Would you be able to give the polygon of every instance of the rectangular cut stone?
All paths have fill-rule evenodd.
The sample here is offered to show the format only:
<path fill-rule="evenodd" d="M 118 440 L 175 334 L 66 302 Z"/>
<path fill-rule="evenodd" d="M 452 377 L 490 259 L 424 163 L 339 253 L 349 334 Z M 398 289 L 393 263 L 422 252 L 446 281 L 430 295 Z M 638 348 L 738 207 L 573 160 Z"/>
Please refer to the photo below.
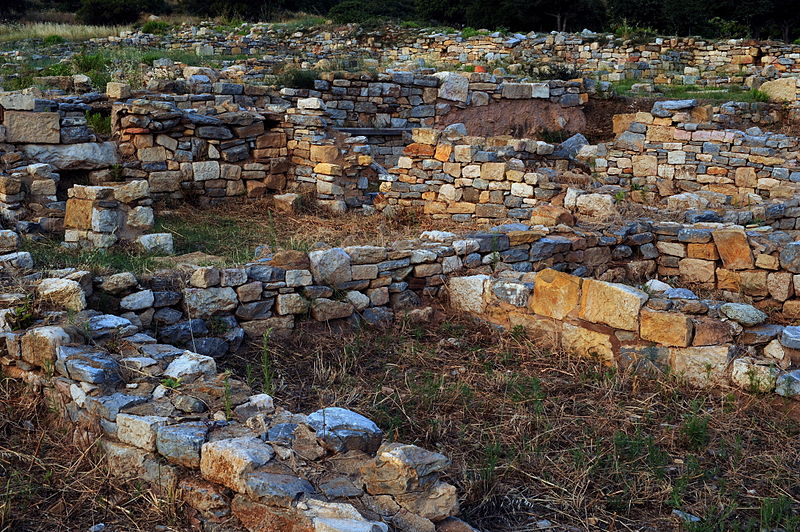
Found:
<path fill-rule="evenodd" d="M 670 348 L 670 365 L 675 374 L 683 376 L 695 384 L 706 385 L 723 382 L 727 375 L 726 371 L 731 347 L 728 343 L 724 345 L 681 348 Z"/>
<path fill-rule="evenodd" d="M 700 259 L 684 258 L 679 261 L 678 265 L 679 271 L 682 281 L 689 283 L 699 283 L 704 284 L 713 283 L 715 278 L 715 262 Z"/>
<path fill-rule="evenodd" d="M 642 339 L 655 342 L 666 346 L 685 347 L 691 344 L 693 325 L 691 319 L 687 316 L 681 313 L 656 311 L 645 308 L 641 310 L 640 321 L 640 335 Z"/>
<path fill-rule="evenodd" d="M 593 323 L 603 323 L 612 327 L 632 331 L 638 330 L 639 324 L 639 311 L 648 298 L 646 293 L 626 285 L 588 279 L 583 281 L 581 300 L 580 318 Z"/>
<path fill-rule="evenodd" d="M 6 129 L 6 142 L 13 143 L 54 144 L 60 143 L 60 115 L 56 112 L 41 112 L 8 111 L 4 112 L 4 125 Z"/>
<path fill-rule="evenodd" d="M 66 228 L 75 229 L 90 229 L 91 227 L 93 206 L 94 202 L 90 200 L 71 198 L 66 201 L 66 210 L 64 222 Z"/>
<path fill-rule="evenodd" d="M 712 235 L 723 264 L 726 269 L 737 270 L 753 268 L 754 264 L 751 250 L 747 236 L 743 230 L 733 229 L 726 229 L 722 230 L 713 231 Z"/>
<path fill-rule="evenodd" d="M 688 243 L 687 257 L 708 260 L 715 260 L 719 258 L 717 251 L 716 245 L 712 243 Z"/>
<path fill-rule="evenodd" d="M 599 359 L 608 365 L 614 365 L 614 353 L 610 335 L 565 322 L 562 325 L 562 347 L 565 351 L 581 356 Z"/>
<path fill-rule="evenodd" d="M 537 274 L 534 284 L 533 297 L 531 301 L 531 308 L 536 314 L 562 320 L 577 308 L 580 301 L 581 283 L 581 278 L 551 269 L 545 269 Z"/>

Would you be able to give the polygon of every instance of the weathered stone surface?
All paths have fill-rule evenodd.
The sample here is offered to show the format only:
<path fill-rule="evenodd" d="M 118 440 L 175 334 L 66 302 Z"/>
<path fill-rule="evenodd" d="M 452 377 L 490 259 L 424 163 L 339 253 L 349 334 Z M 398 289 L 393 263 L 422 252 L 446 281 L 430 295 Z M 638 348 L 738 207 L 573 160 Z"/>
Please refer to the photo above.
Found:
<path fill-rule="evenodd" d="M 101 143 L 86 143 L 52 146 L 31 144 L 20 147 L 21 151 L 30 159 L 49 164 L 60 170 L 87 170 L 104 169 L 119 163 L 119 157 L 115 142 L 103 142 Z"/>
<path fill-rule="evenodd" d="M 142 291 L 136 292 L 124 297 L 120 302 L 120 308 L 127 310 L 143 310 L 153 306 L 154 300 L 154 296 L 152 290 L 144 290 Z"/>
<path fill-rule="evenodd" d="M 688 283 L 708 284 L 714 282 L 715 278 L 715 265 L 714 261 L 689 258 L 684 258 L 679 261 L 678 265 L 680 273 L 681 279 Z"/>
<path fill-rule="evenodd" d="M 607 194 L 590 193 L 579 196 L 576 201 L 576 206 L 579 213 L 586 216 L 593 217 L 602 218 L 614 216 L 618 214 L 613 197 Z"/>
<path fill-rule="evenodd" d="M 60 140 L 60 115 L 56 112 L 34 112 L 6 111 L 4 115 L 4 125 L 6 129 L 6 141 L 12 143 L 51 144 L 58 144 Z"/>
<path fill-rule="evenodd" d="M 244 478 L 247 494 L 251 497 L 262 502 L 266 502 L 274 505 L 288 507 L 297 498 L 316 494 L 316 490 L 307 480 L 291 475 L 279 474 L 264 472 L 255 472 L 246 475 Z"/>
<path fill-rule="evenodd" d="M 203 422 L 189 422 L 157 427 L 156 444 L 157 451 L 169 461 L 190 468 L 200 468 L 200 449 L 205 442 L 209 428 L 207 424 Z"/>
<path fill-rule="evenodd" d="M 796 84 L 796 79 L 792 77 L 787 77 L 761 83 L 759 90 L 767 94 L 771 102 L 788 102 L 792 103 L 796 101 L 798 92 Z"/>
<path fill-rule="evenodd" d="M 184 289 L 184 301 L 188 315 L 193 318 L 204 318 L 219 313 L 231 312 L 235 309 L 238 303 L 238 299 L 235 290 L 230 287 L 213 287 L 215 288 L 195 289 Z"/>
<path fill-rule="evenodd" d="M 565 351 L 573 353 L 578 355 L 597 359 L 608 365 L 614 365 L 614 353 L 610 336 L 606 334 L 565 322 L 562 325 L 562 347 Z"/>
<path fill-rule="evenodd" d="M 63 309 L 73 311 L 80 311 L 86 308 L 86 301 L 85 294 L 80 284 L 73 280 L 66 279 L 48 278 L 41 281 L 38 285 L 36 290 L 39 298 L 48 305 L 57 309 Z"/>
<path fill-rule="evenodd" d="M 188 380 L 200 377 L 211 377 L 215 375 L 217 370 L 216 364 L 213 358 L 188 351 L 186 351 L 180 357 L 176 358 L 169 364 L 164 372 L 164 375 L 175 379 Z"/>
<path fill-rule="evenodd" d="M 602 323 L 617 328 L 632 331 L 638 330 L 639 323 L 638 319 L 639 311 L 648 298 L 647 294 L 639 290 L 626 285 L 587 279 L 583 281 L 579 316 L 584 320 L 595 323 Z"/>
<path fill-rule="evenodd" d="M 469 80 L 465 77 L 459 74 L 452 72 L 438 72 L 433 75 L 442 80 L 438 90 L 438 97 L 445 100 L 461 102 L 466 103 L 469 92 Z"/>
<path fill-rule="evenodd" d="M 316 283 L 321 284 L 330 285 L 335 287 L 352 280 L 351 259 L 345 250 L 341 248 L 331 248 L 333 249 L 315 251 L 309 252 L 310 268 Z"/>
<path fill-rule="evenodd" d="M 576 309 L 580 301 L 581 291 L 581 278 L 551 269 L 545 269 L 537 274 L 534 284 L 533 296 L 531 304 L 531 308 L 536 314 L 562 320 Z"/>
<path fill-rule="evenodd" d="M 436 474 L 445 470 L 450 462 L 448 458 L 441 454 L 432 452 L 416 446 L 396 443 L 383 444 L 377 453 L 374 462 L 362 467 L 362 476 L 368 493 L 375 495 L 386 494 L 400 494 L 412 491 L 420 491 L 436 480 Z"/>
<path fill-rule="evenodd" d="M 117 429 L 117 436 L 123 443 L 127 443 L 146 450 L 151 451 L 156 450 L 156 435 L 159 428 L 167 423 L 170 418 L 159 416 L 142 416 L 120 413 L 116 417 Z"/>
<path fill-rule="evenodd" d="M 63 328 L 55 326 L 44 326 L 34 328 L 29 330 L 22 336 L 21 343 L 21 355 L 22 359 L 32 365 L 39 367 L 52 366 L 56 359 L 56 352 L 58 347 L 67 344 L 71 342 L 71 338 Z"/>
<path fill-rule="evenodd" d="M 640 335 L 642 339 L 652 341 L 666 346 L 685 347 L 691 344 L 693 329 L 693 324 L 691 319 L 684 314 L 673 312 L 665 312 L 655 311 L 644 308 L 641 312 L 640 317 L 641 321 L 640 328 Z"/>
<path fill-rule="evenodd" d="M 713 231 L 712 235 L 719 254 L 723 262 L 723 266 L 727 269 L 734 270 L 749 269 L 754 267 L 752 252 L 746 235 L 744 230 L 729 229 Z"/>
<path fill-rule="evenodd" d="M 775 389 L 776 393 L 782 396 L 795 398 L 800 397 L 800 369 L 796 369 L 782 374 L 777 377 Z"/>
<path fill-rule="evenodd" d="M 731 347 L 728 343 L 724 345 L 681 348 L 670 348 L 670 365 L 676 374 L 685 376 L 690 381 L 699 385 L 707 385 L 724 382 L 727 375 L 726 371 Z"/>
<path fill-rule="evenodd" d="M 759 361 L 753 358 L 745 357 L 734 360 L 731 374 L 731 378 L 733 382 L 742 388 L 752 393 L 765 393 L 773 391 L 776 385 L 776 380 L 781 371 L 769 361 Z"/>
<path fill-rule="evenodd" d="M 706 346 L 723 344 L 732 342 L 736 332 L 734 324 L 729 321 L 724 321 L 714 318 L 702 316 L 693 318 L 694 324 L 694 332 L 693 345 L 698 346 Z"/>
<path fill-rule="evenodd" d="M 478 314 L 482 313 L 485 307 L 485 303 L 483 295 L 485 283 L 491 278 L 487 275 L 479 275 L 460 277 L 454 277 L 449 279 L 447 284 L 448 296 L 451 306 L 456 309 L 464 311 Z"/>
<path fill-rule="evenodd" d="M 200 471 L 205 479 L 223 485 L 240 493 L 247 493 L 247 478 L 255 469 L 268 463 L 275 454 L 273 448 L 256 437 L 241 437 L 204 443 L 201 448 Z"/>
<path fill-rule="evenodd" d="M 381 444 L 383 433 L 373 421 L 353 411 L 337 407 L 327 407 L 308 415 L 308 423 L 316 432 L 318 437 L 326 447 L 337 452 L 345 452 L 351 450 L 359 450 L 369 453 L 375 452 Z"/>
<path fill-rule="evenodd" d="M 354 309 L 351 303 L 346 301 L 337 301 L 325 298 L 315 298 L 311 304 L 311 313 L 313 318 L 317 321 L 329 321 L 329 320 L 346 318 L 352 315 Z"/>
<path fill-rule="evenodd" d="M 725 303 L 719 309 L 722 314 L 735 321 L 745 326 L 753 326 L 761 324 L 767 319 L 767 315 L 763 312 L 757 309 L 751 305 L 739 303 Z"/>

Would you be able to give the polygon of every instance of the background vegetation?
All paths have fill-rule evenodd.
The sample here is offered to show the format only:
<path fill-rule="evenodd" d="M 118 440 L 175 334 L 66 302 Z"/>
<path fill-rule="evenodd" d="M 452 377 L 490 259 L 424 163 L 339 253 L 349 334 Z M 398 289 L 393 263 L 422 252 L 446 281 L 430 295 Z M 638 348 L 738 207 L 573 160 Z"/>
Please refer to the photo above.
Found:
<path fill-rule="evenodd" d="M 3 0 L 0 4 L 0 20 L 22 18 L 28 13 L 75 14 L 80 22 L 96 25 L 127 24 L 137 21 L 145 14 L 183 14 L 198 17 L 222 17 L 239 22 L 247 20 L 269 21 L 279 18 L 290 12 L 302 12 L 329 17 L 338 23 L 357 22 L 368 25 L 388 21 L 404 21 L 409 26 L 441 26 L 481 28 L 504 31 L 579 31 L 585 28 L 612 31 L 621 37 L 657 35 L 698 35 L 710 38 L 773 38 L 791 41 L 800 37 L 800 12 L 797 8 L 797 0 L 752 0 L 745 2 L 734 0 L 577 0 L 566 2 L 555 0 L 446 0 L 142 0 L 136 3 L 125 0 Z"/>

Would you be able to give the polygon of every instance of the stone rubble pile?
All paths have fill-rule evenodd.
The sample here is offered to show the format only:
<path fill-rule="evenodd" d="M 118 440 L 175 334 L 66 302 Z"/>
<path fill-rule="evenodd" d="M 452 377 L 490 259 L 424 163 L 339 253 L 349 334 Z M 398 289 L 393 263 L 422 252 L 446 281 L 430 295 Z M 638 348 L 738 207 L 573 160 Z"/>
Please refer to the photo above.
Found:
<path fill-rule="evenodd" d="M 286 411 L 267 394 L 253 394 L 245 384 L 217 370 L 215 359 L 158 342 L 125 318 L 97 312 L 78 312 L 67 325 L 44 325 L 13 333 L 1 333 L 0 356 L 5 374 L 45 387 L 49 403 L 74 423 L 73 439 L 88 445 L 98 438 L 113 476 L 145 481 L 159 493 L 178 493 L 185 504 L 195 509 L 207 528 L 264 532 L 279 530 L 336 531 L 434 531 L 437 523 L 445 522 L 466 532 L 474 529 L 452 516 L 458 513 L 457 489 L 440 478 L 450 463 L 445 456 L 415 446 L 384 441 L 384 434 L 374 422 L 351 410 L 331 406 L 306 415 Z"/>

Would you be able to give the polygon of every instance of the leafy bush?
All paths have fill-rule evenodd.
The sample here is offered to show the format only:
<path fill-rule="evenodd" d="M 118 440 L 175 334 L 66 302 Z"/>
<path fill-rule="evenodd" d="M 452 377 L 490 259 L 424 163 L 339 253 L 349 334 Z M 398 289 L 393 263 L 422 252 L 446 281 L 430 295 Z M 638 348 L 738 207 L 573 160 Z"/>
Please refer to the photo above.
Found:
<path fill-rule="evenodd" d="M 719 17 L 713 17 L 708 20 L 708 22 L 712 36 L 719 38 L 741 38 L 748 37 L 749 33 L 749 30 L 747 26 L 734 20 L 730 20 Z"/>
<path fill-rule="evenodd" d="M 314 82 L 317 78 L 318 73 L 313 70 L 291 69 L 284 72 L 277 77 L 277 84 L 284 87 L 303 89 L 314 89 Z"/>
<path fill-rule="evenodd" d="M 141 30 L 143 33 L 156 34 L 164 34 L 170 30 L 171 26 L 169 23 L 162 21 L 156 20 L 152 20 L 147 22 L 142 26 Z"/>
<path fill-rule="evenodd" d="M 41 74 L 44 76 L 68 76 L 73 74 L 73 68 L 71 64 L 67 63 L 56 63 L 49 66 L 44 69 Z"/>
<path fill-rule="evenodd" d="M 479 31 L 472 27 L 469 26 L 464 28 L 461 32 L 461 36 L 466 39 L 470 38 L 471 37 L 479 35 L 480 33 Z"/>
<path fill-rule="evenodd" d="M 106 136 L 111 134 L 111 120 L 110 116 L 105 116 L 100 113 L 87 112 L 86 114 L 87 126 L 97 134 Z"/>
<path fill-rule="evenodd" d="M 58 35 L 49 35 L 43 39 L 43 44 L 47 46 L 62 44 L 67 41 L 62 36 Z"/>

